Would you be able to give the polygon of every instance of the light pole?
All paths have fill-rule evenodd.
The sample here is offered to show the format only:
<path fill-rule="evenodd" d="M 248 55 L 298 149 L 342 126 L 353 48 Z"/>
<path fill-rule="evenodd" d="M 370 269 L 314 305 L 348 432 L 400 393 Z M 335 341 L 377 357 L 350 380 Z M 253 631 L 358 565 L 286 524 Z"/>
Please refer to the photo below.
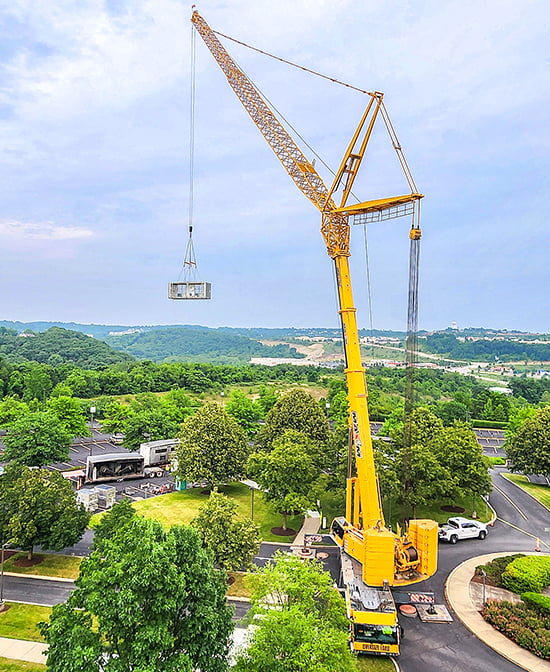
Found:
<path fill-rule="evenodd" d="M 5 545 L 6 544 L 2 543 L 1 550 L 1 562 L 0 585 L 0 611 L 2 611 L 4 607 L 4 559 Z"/>
<path fill-rule="evenodd" d="M 486 599 L 486 571 L 482 569 L 481 568 L 482 580 L 483 578 L 482 589 L 482 603 L 484 606 Z"/>
<path fill-rule="evenodd" d="M 224 400 L 225 392 L 222 390 L 220 393 L 221 399 L 221 404 L 223 408 L 224 406 Z"/>
<path fill-rule="evenodd" d="M 90 452 L 90 456 L 92 455 L 93 447 L 93 433 L 94 419 L 94 415 L 96 411 L 96 407 L 91 405 L 90 409 L 91 421 L 91 435 Z"/>

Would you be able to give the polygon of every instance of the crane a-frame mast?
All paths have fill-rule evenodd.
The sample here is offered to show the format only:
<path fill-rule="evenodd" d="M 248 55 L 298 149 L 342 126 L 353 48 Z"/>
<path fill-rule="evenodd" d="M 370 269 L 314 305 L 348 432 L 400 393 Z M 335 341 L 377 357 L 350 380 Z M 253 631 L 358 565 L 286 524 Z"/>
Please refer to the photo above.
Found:
<path fill-rule="evenodd" d="M 437 526 L 433 528 L 432 521 L 413 521 L 411 537 L 399 537 L 385 527 L 375 468 L 368 412 L 365 372 L 362 362 L 349 263 L 350 229 L 348 219 L 351 215 L 384 210 L 420 199 L 423 195 L 416 193 L 346 206 L 383 99 L 383 93 L 372 93 L 366 110 L 357 128 L 330 189 L 326 186 L 314 167 L 275 116 L 261 95 L 231 57 L 203 18 L 194 10 L 190 20 L 224 73 L 231 87 L 295 184 L 322 214 L 321 231 L 330 257 L 334 260 L 338 289 L 339 311 L 342 321 L 350 418 L 350 426 L 355 454 L 357 477 L 348 480 L 346 517 L 341 519 L 335 530 L 337 539 L 348 553 L 362 564 L 365 584 L 375 585 L 416 582 L 434 573 L 436 567 Z M 418 540 L 424 549 L 417 549 L 415 544 Z M 338 193 L 340 197 L 338 206 L 334 198 Z"/>

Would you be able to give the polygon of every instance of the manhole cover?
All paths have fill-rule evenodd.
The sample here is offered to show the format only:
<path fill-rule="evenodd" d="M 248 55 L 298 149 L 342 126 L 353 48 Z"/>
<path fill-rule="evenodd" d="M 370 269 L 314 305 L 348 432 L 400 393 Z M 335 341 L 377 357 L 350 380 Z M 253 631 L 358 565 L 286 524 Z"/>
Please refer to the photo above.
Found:
<path fill-rule="evenodd" d="M 329 554 L 325 552 L 318 552 L 317 555 L 318 558 L 323 559 L 327 559 L 329 556 Z"/>

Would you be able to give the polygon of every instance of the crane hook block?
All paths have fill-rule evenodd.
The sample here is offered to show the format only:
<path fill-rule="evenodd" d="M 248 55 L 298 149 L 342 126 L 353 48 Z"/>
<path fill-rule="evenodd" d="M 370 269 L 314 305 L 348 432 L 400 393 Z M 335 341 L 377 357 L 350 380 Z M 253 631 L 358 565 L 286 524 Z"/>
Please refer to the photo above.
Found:
<path fill-rule="evenodd" d="M 211 299 L 211 283 L 207 282 L 195 282 L 182 281 L 178 282 L 171 282 L 168 286 L 168 299 L 183 300 Z"/>

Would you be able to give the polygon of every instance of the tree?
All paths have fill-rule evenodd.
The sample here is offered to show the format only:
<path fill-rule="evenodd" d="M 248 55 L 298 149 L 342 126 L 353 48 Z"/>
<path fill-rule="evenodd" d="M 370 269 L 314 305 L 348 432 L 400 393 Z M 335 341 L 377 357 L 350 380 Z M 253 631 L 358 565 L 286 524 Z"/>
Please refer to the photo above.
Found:
<path fill-rule="evenodd" d="M 287 514 L 302 512 L 314 504 L 313 487 L 319 475 L 319 471 L 315 466 L 311 457 L 308 453 L 310 443 L 306 437 L 298 432 L 288 429 L 280 438 L 275 440 L 272 451 L 268 453 L 264 451 L 253 453 L 248 460 L 247 470 L 250 476 L 255 479 L 264 491 L 264 498 L 274 506 L 277 512 L 281 513 L 283 517 L 283 530 L 287 529 Z"/>
<path fill-rule="evenodd" d="M 190 523 L 198 530 L 205 546 L 211 550 L 216 564 L 228 571 L 236 571 L 245 567 L 249 567 L 260 546 L 261 540 L 258 526 L 252 521 L 238 518 L 236 502 L 216 491 L 212 491 L 207 502 L 199 508 L 199 513 Z"/>
<path fill-rule="evenodd" d="M 28 413 L 29 409 L 28 405 L 17 397 L 13 396 L 6 396 L 0 403 L 0 427 L 6 428 L 24 414 Z"/>
<path fill-rule="evenodd" d="M 151 441 L 175 438 L 179 431 L 181 426 L 179 422 L 171 418 L 160 409 L 153 409 L 149 410 L 145 410 L 133 413 L 127 418 L 122 427 L 124 435 L 124 447 L 130 450 L 137 450 L 143 441 Z"/>
<path fill-rule="evenodd" d="M 128 405 L 123 405 L 119 400 L 114 400 L 106 404 L 104 412 L 104 418 L 102 422 L 102 427 L 105 432 L 122 432 L 125 423 L 133 413 L 132 408 Z"/>
<path fill-rule="evenodd" d="M 251 399 L 240 390 L 233 390 L 230 395 L 225 406 L 226 411 L 231 415 L 249 436 L 253 436 L 259 428 L 259 421 L 262 416 L 262 407 L 256 402 Z"/>
<path fill-rule="evenodd" d="M 338 591 L 334 590 L 332 578 L 318 561 L 305 560 L 287 554 L 277 553 L 275 559 L 250 577 L 251 589 L 251 611 L 253 615 L 260 614 L 246 650 L 239 656 L 235 668 L 237 672 L 294 672 L 298 670 L 314 670 L 318 672 L 353 672 L 356 668 L 349 647 L 347 631 L 348 627 L 344 602 Z"/>
<path fill-rule="evenodd" d="M 54 607 L 48 624 L 42 624 L 41 629 L 48 644 L 47 665 L 51 672 L 189 672 L 196 670 L 203 672 L 227 672 L 227 659 L 232 629 L 231 612 L 226 603 L 225 592 L 227 587 L 224 573 L 213 568 L 211 554 L 202 546 L 199 534 L 191 528 L 174 526 L 166 532 L 158 522 L 134 516 L 83 562 L 76 589 L 66 603 Z"/>
<path fill-rule="evenodd" d="M 86 420 L 83 414 L 81 402 L 73 397 L 63 396 L 57 396 L 49 399 L 47 403 L 46 408 L 54 413 L 58 418 L 64 427 L 70 432 L 72 436 L 87 436 L 91 434 L 86 424 Z"/>
<path fill-rule="evenodd" d="M 88 524 L 90 515 L 77 500 L 71 483 L 62 477 L 59 472 L 42 469 L 32 469 L 19 465 L 9 465 L 2 476 L 0 496 L 1 523 L 3 538 L 27 552 L 31 559 L 34 546 L 41 545 L 44 549 L 58 551 L 77 542 L 82 536 Z"/>
<path fill-rule="evenodd" d="M 317 619 L 312 615 L 305 614 L 295 607 L 281 612 L 272 611 L 265 615 L 252 633 L 246 650 L 239 654 L 234 668 L 235 672 L 293 672 L 299 670 L 315 670 L 315 672 L 354 672 L 357 668 L 349 647 L 348 634 L 344 631 L 321 627 Z"/>
<path fill-rule="evenodd" d="M 470 420 L 470 413 L 466 405 L 457 401 L 450 401 L 439 404 L 436 410 L 436 414 L 441 418 L 445 426 L 448 426 L 457 420 L 466 422 Z"/>
<path fill-rule="evenodd" d="M 131 504 L 129 499 L 125 498 L 115 504 L 106 514 L 102 515 L 98 523 L 94 527 L 93 550 L 100 550 L 113 537 L 119 532 L 119 530 L 137 515 Z"/>
<path fill-rule="evenodd" d="M 314 398 L 302 389 L 297 388 L 291 390 L 280 397 L 266 416 L 265 424 L 258 433 L 256 439 L 256 445 L 261 448 L 271 449 L 275 440 L 283 435 L 286 430 L 295 430 L 300 432 L 311 440 L 323 444 L 328 440 L 329 434 L 327 419 Z"/>
<path fill-rule="evenodd" d="M 206 404 L 195 413 L 184 421 L 180 435 L 180 443 L 176 449 L 177 467 L 176 475 L 183 480 L 205 480 L 214 486 L 243 477 L 249 451 L 245 433 L 233 418 L 218 404 L 211 402 Z"/>
<path fill-rule="evenodd" d="M 488 472 L 488 468 L 483 456 L 482 449 L 477 440 L 474 432 L 467 423 L 455 422 L 452 426 L 447 428 L 430 442 L 430 447 L 441 465 L 447 469 L 452 478 L 448 481 L 451 486 L 447 494 L 452 497 L 462 496 L 468 492 L 483 495 L 488 494 L 491 489 L 491 479 Z"/>
<path fill-rule="evenodd" d="M 53 386 L 51 375 L 52 367 L 42 364 L 33 364 L 29 366 L 28 372 L 24 376 L 24 382 L 25 386 L 24 393 L 24 400 L 29 401 L 36 399 L 42 402 L 46 400 Z"/>
<path fill-rule="evenodd" d="M 512 470 L 529 474 L 538 474 L 550 476 L 550 406 L 537 410 L 533 417 L 528 417 L 516 431 L 514 435 L 505 442 L 507 456 L 512 463 Z"/>
<path fill-rule="evenodd" d="M 65 462 L 69 456 L 69 448 L 74 436 L 52 411 L 38 411 L 27 413 L 11 424 L 9 432 L 3 439 L 6 449 L 4 453 L 4 461 L 14 461 L 27 466 L 41 466 L 58 462 Z"/>

